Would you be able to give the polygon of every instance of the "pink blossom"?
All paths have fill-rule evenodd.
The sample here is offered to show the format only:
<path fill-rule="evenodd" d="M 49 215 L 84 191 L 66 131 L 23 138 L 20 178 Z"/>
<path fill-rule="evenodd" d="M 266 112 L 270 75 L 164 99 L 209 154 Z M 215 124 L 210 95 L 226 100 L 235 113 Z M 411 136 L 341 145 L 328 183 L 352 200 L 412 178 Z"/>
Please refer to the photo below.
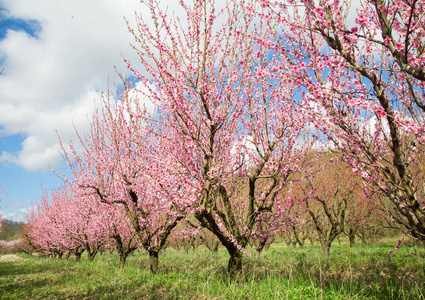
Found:
<path fill-rule="evenodd" d="M 355 20 L 356 23 L 363 27 L 367 27 L 368 26 L 369 18 L 364 14 L 360 14 Z"/>
<path fill-rule="evenodd" d="M 378 105 L 374 105 L 374 110 L 378 117 L 382 118 L 386 118 L 387 117 L 387 113 L 385 111 L 382 107 L 383 106 Z"/>

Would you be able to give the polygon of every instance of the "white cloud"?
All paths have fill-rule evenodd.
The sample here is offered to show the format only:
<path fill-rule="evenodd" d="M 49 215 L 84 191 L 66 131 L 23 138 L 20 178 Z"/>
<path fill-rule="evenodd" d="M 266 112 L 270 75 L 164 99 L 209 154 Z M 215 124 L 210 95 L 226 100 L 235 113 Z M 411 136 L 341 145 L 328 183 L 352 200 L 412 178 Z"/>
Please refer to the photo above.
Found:
<path fill-rule="evenodd" d="M 4 72 L 0 77 L 0 136 L 20 134 L 25 136 L 21 150 L 17 153 L 0 152 L 0 163 L 6 161 L 19 165 L 29 170 L 46 169 L 59 166 L 62 162 L 56 129 L 67 145 L 70 139 L 75 139 L 73 123 L 83 132 L 89 129 L 87 118 L 93 111 L 94 99 L 99 98 L 99 92 L 106 90 L 108 85 L 113 89 L 113 83 L 121 83 L 115 72 L 114 65 L 123 76 L 130 75 L 123 60 L 122 55 L 136 65 L 136 69 L 140 69 L 140 59 L 130 45 L 135 39 L 128 31 L 123 16 L 135 27 L 135 11 L 147 18 L 150 16 L 145 13 L 146 7 L 137 0 L 75 0 L 71 1 L 57 0 L 0 0 L 0 6 L 5 9 L 2 14 L 9 17 L 31 21 L 36 20 L 41 27 L 34 38 L 23 31 L 8 31 L 6 37 L 0 41 L 0 58 Z M 176 14 L 182 13 L 174 0 L 162 1 L 163 5 L 169 5 L 169 16 L 172 9 L 179 9 Z M 222 4 L 225 0 L 217 0 Z"/>
<path fill-rule="evenodd" d="M 124 14 L 129 21 L 134 21 L 134 11 L 141 11 L 144 7 L 136 0 L 56 1 L 44 0 L 30 1 L 5 0 L 1 4 L 9 17 L 38 21 L 41 29 L 35 38 L 22 31 L 8 31 L 6 37 L 0 41 L 0 51 L 3 62 L 4 72 L 0 78 L 0 135 L 12 135 L 20 133 L 26 136 L 19 153 L 1 153 L 0 161 L 7 161 L 24 167 L 29 170 L 46 169 L 50 166 L 58 166 L 61 161 L 60 150 L 55 130 L 67 141 L 72 138 L 74 130 L 72 121 L 83 131 L 88 129 L 87 116 L 93 111 L 94 99 L 98 97 L 97 91 L 105 90 L 109 82 L 112 88 L 114 82 L 120 83 L 113 66 L 126 75 L 126 67 L 121 57 L 121 53 L 132 61 L 137 63 L 137 56 L 129 45 L 133 40 L 123 18 Z"/>
<path fill-rule="evenodd" d="M 22 208 L 17 211 L 10 213 L 3 213 L 2 215 L 2 219 L 6 219 L 11 220 L 17 222 L 27 222 L 27 218 L 29 213 L 29 209 L 27 208 Z"/>
<path fill-rule="evenodd" d="M 65 103 L 59 109 L 46 109 L 39 112 L 35 109 L 31 109 L 31 105 L 22 105 L 21 108 L 10 106 L 10 111 L 14 111 L 14 115 L 9 117 L 9 124 L 6 117 L 5 127 L 10 133 L 24 132 L 27 136 L 21 145 L 22 149 L 15 154 L 3 152 L 0 157 L 0 161 L 7 161 L 31 170 L 57 168 L 62 164 L 62 158 L 60 154 L 61 149 L 57 137 L 56 130 L 64 142 L 67 143 L 72 139 L 76 139 L 74 126 L 82 133 L 89 131 L 89 118 L 94 109 L 95 99 L 99 98 L 99 94 L 94 91 L 90 91 L 75 101 L 72 105 Z"/>

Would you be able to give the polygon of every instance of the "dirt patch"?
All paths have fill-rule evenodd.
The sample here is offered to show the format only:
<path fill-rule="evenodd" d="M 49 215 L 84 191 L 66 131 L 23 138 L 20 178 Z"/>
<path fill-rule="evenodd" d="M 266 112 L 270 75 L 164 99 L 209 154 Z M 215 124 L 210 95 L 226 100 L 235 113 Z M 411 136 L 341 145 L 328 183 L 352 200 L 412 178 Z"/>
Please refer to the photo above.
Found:
<path fill-rule="evenodd" d="M 16 255 L 12 254 L 7 254 L 9 255 L 1 255 L 0 258 L 0 263 L 3 262 L 19 262 L 24 261 L 26 260 Z"/>

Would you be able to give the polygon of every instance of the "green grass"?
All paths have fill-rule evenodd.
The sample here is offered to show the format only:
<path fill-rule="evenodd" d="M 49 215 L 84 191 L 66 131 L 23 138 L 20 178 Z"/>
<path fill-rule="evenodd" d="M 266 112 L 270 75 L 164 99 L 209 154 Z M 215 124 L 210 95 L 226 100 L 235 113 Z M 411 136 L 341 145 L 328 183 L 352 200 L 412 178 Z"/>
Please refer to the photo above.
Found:
<path fill-rule="evenodd" d="M 92 263 L 83 255 L 82 261 L 77 264 L 72 256 L 69 261 L 56 259 L 45 259 L 34 256 L 18 255 L 26 260 L 11 262 L 0 262 L 0 299 L 425 299 L 425 249 L 416 247 L 403 247 L 392 256 L 388 255 L 389 246 L 384 245 L 349 247 L 333 246 L 330 258 L 322 258 L 320 248 L 293 249 L 277 244 L 258 257 L 255 253 L 250 257 L 245 257 L 243 275 L 239 281 L 230 283 L 226 270 L 228 256 L 222 248 L 217 254 L 201 248 L 188 254 L 170 249 L 163 252 L 160 257 L 160 269 L 158 275 L 149 274 L 149 261 L 146 255 L 137 254 L 129 257 L 127 267 L 118 268 L 118 256 L 109 254 L 98 255 Z"/>

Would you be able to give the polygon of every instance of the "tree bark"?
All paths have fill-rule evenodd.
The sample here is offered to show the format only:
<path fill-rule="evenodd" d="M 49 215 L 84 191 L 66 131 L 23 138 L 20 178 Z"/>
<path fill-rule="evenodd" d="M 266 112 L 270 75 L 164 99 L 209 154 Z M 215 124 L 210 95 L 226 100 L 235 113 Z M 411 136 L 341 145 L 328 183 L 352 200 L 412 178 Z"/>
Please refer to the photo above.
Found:
<path fill-rule="evenodd" d="M 97 251 L 88 251 L 88 259 L 89 261 L 93 261 L 97 253 Z"/>
<path fill-rule="evenodd" d="M 229 238 L 229 237 L 222 233 L 221 229 L 220 229 L 215 221 L 213 216 L 209 213 L 204 212 L 194 215 L 200 221 L 201 225 L 209 230 L 216 235 L 219 240 L 223 246 L 225 246 L 230 256 L 228 267 L 229 276 L 231 282 L 235 279 L 241 274 L 242 268 L 242 253 L 237 247 Z M 238 241 L 241 247 L 245 247 L 248 242 L 247 240 L 243 241 Z"/>
<path fill-rule="evenodd" d="M 76 262 L 80 262 L 81 261 L 81 257 L 82 253 L 78 252 L 75 253 L 76 258 Z"/>
<path fill-rule="evenodd" d="M 125 266 L 126 262 L 126 258 L 127 258 L 129 253 L 125 252 L 121 252 L 123 253 L 120 253 L 120 258 L 119 267 L 122 268 Z"/>
<path fill-rule="evenodd" d="M 127 243 L 129 244 L 125 246 L 119 234 L 115 234 L 111 236 L 116 242 L 117 244 L 116 249 L 118 252 L 120 257 L 120 261 L 119 266 L 121 268 L 125 266 L 128 255 L 137 249 L 137 247 L 133 246 L 131 246 L 132 241 L 131 240 Z"/>
<path fill-rule="evenodd" d="M 150 263 L 150 269 L 151 273 L 152 273 L 156 274 L 158 271 L 159 260 L 158 257 L 159 253 L 156 251 L 149 251 Z"/>
<path fill-rule="evenodd" d="M 329 241 L 325 239 L 321 239 L 321 240 L 322 256 L 325 257 L 329 257 L 331 245 L 332 245 L 332 241 Z"/>
<path fill-rule="evenodd" d="M 348 233 L 349 240 L 350 244 L 350 248 L 353 248 L 355 245 L 355 232 L 354 230 L 350 228 L 349 232 Z"/>
<path fill-rule="evenodd" d="M 121 268 L 125 266 L 127 257 L 138 248 L 135 247 L 133 247 L 126 250 L 120 251 L 119 252 L 120 260 L 119 267 Z"/>
<path fill-rule="evenodd" d="M 229 252 L 230 256 L 228 264 L 228 269 L 230 280 L 230 281 L 237 280 L 237 278 L 241 275 L 242 271 L 242 252 L 235 247 L 233 248 L 227 248 L 228 252 Z"/>
<path fill-rule="evenodd" d="M 76 257 L 76 262 L 80 262 L 81 260 L 81 256 L 82 254 L 85 250 L 85 248 L 81 246 L 77 248 L 74 252 L 74 253 Z"/>

